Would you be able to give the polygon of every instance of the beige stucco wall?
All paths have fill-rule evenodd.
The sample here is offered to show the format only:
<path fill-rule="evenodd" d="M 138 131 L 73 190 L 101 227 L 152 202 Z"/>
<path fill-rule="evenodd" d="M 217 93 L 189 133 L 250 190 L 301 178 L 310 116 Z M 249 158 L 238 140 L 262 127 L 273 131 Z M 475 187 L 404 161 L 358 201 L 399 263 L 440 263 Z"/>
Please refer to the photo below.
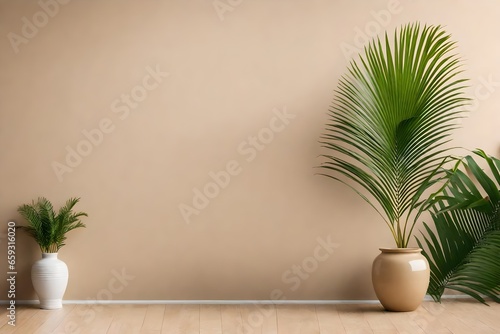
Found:
<path fill-rule="evenodd" d="M 337 82 L 346 67 L 349 55 L 367 38 L 412 21 L 444 25 L 457 42 L 471 85 L 468 93 L 475 99 L 469 118 L 463 121 L 463 128 L 456 132 L 454 144 L 471 148 L 480 147 L 492 154 L 499 154 L 500 94 L 500 3 L 494 0 L 388 1 L 279 0 L 161 1 L 76 1 L 41 1 L 46 11 L 35 1 L 0 1 L 0 222 L 1 226 L 0 269 L 6 271 L 6 222 L 22 222 L 15 208 L 39 196 L 47 196 L 58 208 L 70 195 L 83 198 L 77 208 L 88 212 L 87 228 L 71 232 L 60 256 L 70 267 L 70 280 L 65 299 L 315 299 L 374 299 L 369 270 L 380 246 L 393 246 L 389 230 L 367 205 L 345 186 L 314 175 L 321 151 L 318 143 Z M 19 232 L 17 238 L 17 299 L 35 299 L 28 270 L 40 253 L 33 241 Z M 1 299 L 6 299 L 6 282 L 0 282 Z M 208 199 L 198 194 L 206 191 Z"/>

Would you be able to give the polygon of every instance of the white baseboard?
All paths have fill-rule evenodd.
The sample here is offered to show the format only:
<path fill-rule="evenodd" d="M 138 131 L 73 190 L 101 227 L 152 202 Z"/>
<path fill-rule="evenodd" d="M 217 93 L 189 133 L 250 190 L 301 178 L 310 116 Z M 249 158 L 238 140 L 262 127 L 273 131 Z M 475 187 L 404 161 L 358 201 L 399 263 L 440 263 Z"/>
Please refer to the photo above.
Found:
<path fill-rule="evenodd" d="M 377 300 L 94 300 L 88 299 L 90 300 L 63 300 L 62 304 L 80 304 L 93 305 L 98 304 L 102 305 L 121 304 L 134 304 L 138 305 L 157 304 L 168 304 L 172 305 L 183 304 L 214 305 L 225 305 L 248 304 L 253 305 L 257 304 L 266 305 L 286 305 L 297 304 L 297 305 L 318 304 L 375 304 L 380 302 Z M 38 300 L 17 300 L 16 305 L 28 305 L 39 304 Z M 0 300 L 0 305 L 9 303 L 9 300 Z"/>
<path fill-rule="evenodd" d="M 314 304 L 318 305 L 327 304 L 376 304 L 380 302 L 377 300 L 63 300 L 63 304 L 82 304 L 93 305 L 98 304 L 102 305 L 113 304 L 134 304 L 138 305 L 153 304 L 171 304 L 169 305 L 186 304 L 215 305 L 224 305 L 247 304 L 256 305 L 254 304 L 269 305 L 273 304 L 278 305 L 307 305 Z M 472 299 L 470 296 L 464 295 L 444 295 L 441 299 Z M 16 305 L 35 305 L 39 303 L 38 300 L 16 300 Z M 10 300 L 0 300 L 0 305 L 10 304 Z M 428 295 L 424 297 L 424 301 L 432 301 L 433 299 Z"/>

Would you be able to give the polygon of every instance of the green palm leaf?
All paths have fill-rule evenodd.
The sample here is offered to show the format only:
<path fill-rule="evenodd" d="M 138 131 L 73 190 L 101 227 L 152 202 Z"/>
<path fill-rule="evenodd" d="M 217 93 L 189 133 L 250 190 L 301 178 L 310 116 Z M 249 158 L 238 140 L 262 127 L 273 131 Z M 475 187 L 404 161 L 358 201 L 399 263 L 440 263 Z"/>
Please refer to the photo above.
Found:
<path fill-rule="evenodd" d="M 29 225 L 19 227 L 25 230 L 28 234 L 32 236 L 39 245 L 42 252 L 49 253 L 55 253 L 63 246 L 66 239 L 66 233 L 76 228 L 86 226 L 80 221 L 80 217 L 88 215 L 83 212 L 73 213 L 73 207 L 79 202 L 80 198 L 70 198 L 63 207 L 60 208 L 57 214 L 56 214 L 50 201 L 41 196 L 36 202 L 34 201 L 30 204 L 26 204 L 22 205 L 18 208 L 18 212 L 28 221 Z"/>
<path fill-rule="evenodd" d="M 422 233 L 422 240 L 417 238 L 418 243 L 429 262 L 431 271 L 431 277 L 428 292 L 436 301 L 440 301 L 445 289 L 452 289 L 469 295 L 481 302 L 485 302 L 484 295 L 500 303 L 500 260 L 498 256 L 500 251 L 500 160 L 487 156 L 481 149 L 473 152 L 484 160 L 489 168 L 491 177 L 481 169 L 472 156 L 465 157 L 462 163 L 470 172 L 470 177 L 457 167 L 448 172 L 448 181 L 441 194 L 432 197 L 432 215 L 435 231 L 429 225 L 423 224 L 427 233 Z"/>
<path fill-rule="evenodd" d="M 448 141 L 451 131 L 456 127 L 455 120 L 461 116 L 459 108 L 468 100 L 464 96 L 464 80 L 459 78 L 460 63 L 456 55 L 451 53 L 455 45 L 439 26 L 425 26 L 421 28 L 419 24 L 409 24 L 396 31 L 392 43 L 386 34 L 384 41 L 377 39 L 366 46 L 358 62 L 352 60 L 347 72 L 339 81 L 334 102 L 329 111 L 330 121 L 321 140 L 322 146 L 332 153 L 323 155 L 325 161 L 320 167 L 326 171 L 323 175 L 344 183 L 351 187 L 380 214 L 390 229 L 398 247 L 407 247 L 415 221 L 410 221 L 411 214 L 416 212 L 422 203 L 419 199 L 423 192 L 442 176 L 437 171 L 446 156 L 443 146 Z"/>

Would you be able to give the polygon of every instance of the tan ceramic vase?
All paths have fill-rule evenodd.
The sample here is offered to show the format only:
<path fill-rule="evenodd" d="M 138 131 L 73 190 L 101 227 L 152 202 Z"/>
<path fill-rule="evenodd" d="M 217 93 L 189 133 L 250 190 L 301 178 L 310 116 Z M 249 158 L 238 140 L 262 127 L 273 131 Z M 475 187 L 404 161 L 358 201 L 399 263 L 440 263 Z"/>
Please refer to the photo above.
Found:
<path fill-rule="evenodd" d="M 375 258 L 372 268 L 372 280 L 375 291 L 378 298 L 384 308 L 389 311 L 401 311 L 405 312 L 417 309 L 423 300 L 428 287 L 430 277 L 430 273 L 428 261 L 421 253 L 421 248 L 380 248 L 381 253 Z"/>

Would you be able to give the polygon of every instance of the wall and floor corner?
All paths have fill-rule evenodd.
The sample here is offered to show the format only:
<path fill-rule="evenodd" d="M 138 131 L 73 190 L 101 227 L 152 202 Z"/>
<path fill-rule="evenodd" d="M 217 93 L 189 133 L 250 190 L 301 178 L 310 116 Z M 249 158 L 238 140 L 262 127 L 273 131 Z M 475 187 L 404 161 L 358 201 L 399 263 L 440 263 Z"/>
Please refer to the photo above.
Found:
<path fill-rule="evenodd" d="M 45 195 L 58 207 L 71 195 L 83 198 L 76 208 L 88 212 L 87 228 L 73 231 L 58 255 L 70 268 L 70 282 L 64 299 L 163 300 L 241 300 L 274 299 L 309 300 L 375 299 L 370 278 L 370 265 L 380 246 L 393 246 L 389 231 L 366 204 L 346 187 L 314 175 L 320 149 L 318 144 L 334 89 L 349 60 L 369 37 L 411 21 L 443 25 L 458 43 L 457 51 L 465 61 L 466 75 L 471 78 L 469 92 L 474 101 L 452 144 L 472 149 L 479 146 L 489 153 L 499 155 L 500 93 L 500 30 L 498 1 L 410 1 L 404 0 L 350 1 L 346 0 L 290 1 L 91 1 L 69 0 L 14 1 L 0 0 L 0 141 L 2 145 L 0 171 L 0 268 L 6 268 L 6 227 L 9 219 L 21 223 L 16 206 Z M 36 299 L 30 283 L 30 266 L 40 255 L 35 243 L 19 231 L 17 238 L 17 299 Z M 1 281 L 2 299 L 6 299 L 7 282 Z"/>

